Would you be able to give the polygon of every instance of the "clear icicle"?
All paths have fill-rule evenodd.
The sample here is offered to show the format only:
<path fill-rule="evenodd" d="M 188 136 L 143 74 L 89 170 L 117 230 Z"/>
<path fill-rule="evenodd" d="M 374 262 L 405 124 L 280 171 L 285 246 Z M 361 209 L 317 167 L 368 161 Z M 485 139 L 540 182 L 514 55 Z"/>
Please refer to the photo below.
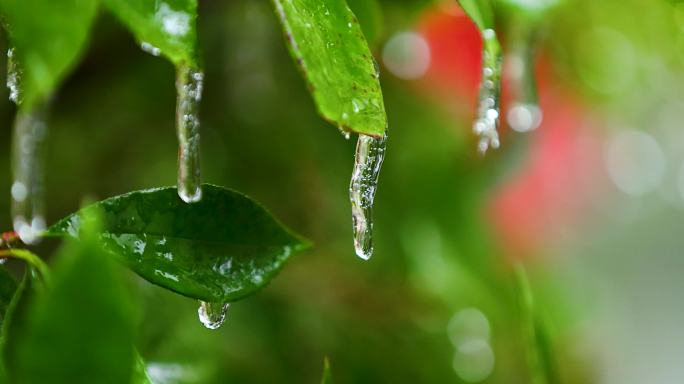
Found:
<path fill-rule="evenodd" d="M 177 133 L 179 143 L 178 158 L 178 193 L 181 199 L 188 203 L 198 202 L 201 198 L 200 159 L 200 131 L 199 108 L 203 87 L 203 73 L 197 69 L 186 66 L 180 66 L 177 70 L 177 78 L 176 85 L 178 94 L 176 115 Z"/>
<path fill-rule="evenodd" d="M 46 107 L 42 104 L 38 104 L 30 110 L 19 108 L 14 123 L 14 131 L 12 147 L 12 160 L 13 182 L 11 188 L 12 201 L 11 206 L 13 225 L 14 230 L 22 241 L 27 244 L 36 244 L 40 239 L 39 234 L 46 229 L 44 200 L 43 173 L 43 153 L 45 137 L 47 133 L 47 126 L 45 122 Z M 19 107 L 22 101 L 21 86 L 22 72 L 21 67 L 17 61 L 16 51 L 13 47 L 7 50 L 7 86 L 9 90 L 9 99 Z"/>
<path fill-rule="evenodd" d="M 495 33 L 493 29 L 487 29 L 482 32 L 483 40 L 483 63 L 482 80 L 480 88 L 478 114 L 475 122 L 473 126 L 473 130 L 480 138 L 478 145 L 478 149 L 480 153 L 484 154 L 490 147 L 495 149 L 499 147 L 500 143 L 497 129 L 499 124 L 500 104 L 501 77 L 502 59 L 501 49 Z"/>
<path fill-rule="evenodd" d="M 47 128 L 44 117 L 45 113 L 44 107 L 39 106 L 30 111 L 19 111 L 15 119 L 14 128 L 12 163 L 14 180 L 11 187 L 13 226 L 15 231 L 23 242 L 27 244 L 34 244 L 40 239 L 39 235 L 46 227 L 44 212 L 43 167 L 43 149 Z"/>
<path fill-rule="evenodd" d="M 507 80 L 510 85 L 513 97 L 513 102 L 506 116 L 508 123 L 512 129 L 518 132 L 528 132 L 538 128 L 542 120 L 542 112 L 539 106 L 534 64 L 535 54 L 536 33 L 523 28 L 510 38 L 511 42 L 506 57 L 506 66 Z"/>
<path fill-rule="evenodd" d="M 207 328 L 212 330 L 217 329 L 224 323 L 227 311 L 230 305 L 229 303 L 217 303 L 207 302 L 201 301 L 198 310 L 198 314 L 200 322 Z"/>
<path fill-rule="evenodd" d="M 349 190 L 352 212 L 355 252 L 361 258 L 367 260 L 372 256 L 373 250 L 372 234 L 373 228 L 372 213 L 373 203 L 377 187 L 378 179 L 385 154 L 387 135 L 378 138 L 360 134 L 357 143 L 354 168 Z"/>

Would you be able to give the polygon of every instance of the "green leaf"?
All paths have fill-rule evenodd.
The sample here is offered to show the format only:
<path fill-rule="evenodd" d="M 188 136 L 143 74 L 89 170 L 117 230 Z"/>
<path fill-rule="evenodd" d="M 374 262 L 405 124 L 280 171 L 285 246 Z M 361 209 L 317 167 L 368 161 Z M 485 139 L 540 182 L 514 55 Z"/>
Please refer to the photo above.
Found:
<path fill-rule="evenodd" d="M 115 14 L 132 32 L 140 44 L 144 44 L 144 48 L 157 55 L 155 49 L 177 65 L 186 65 L 197 68 L 197 49 L 196 45 L 197 37 L 196 27 L 197 11 L 197 0 L 102 0 L 105 6 Z"/>
<path fill-rule="evenodd" d="M 2 325 L 2 365 L 5 372 L 16 366 L 17 354 L 17 347 L 22 338 L 23 331 L 26 326 L 28 317 L 27 313 L 30 305 L 38 294 L 39 295 L 43 292 L 44 287 L 38 273 L 31 265 L 28 264 L 23 278 L 16 290 L 12 299 L 8 306 Z"/>
<path fill-rule="evenodd" d="M 495 24 L 494 13 L 494 9 L 491 0 L 458 0 L 459 3 L 468 16 L 472 19 L 481 31 L 488 29 L 494 29 Z"/>
<path fill-rule="evenodd" d="M 22 105 L 29 110 L 38 102 L 45 101 L 77 62 L 87 42 L 90 28 L 96 16 L 97 0 L 0 0 L 0 9 L 8 32 L 11 45 L 16 48 L 17 59 L 23 72 L 21 76 Z"/>
<path fill-rule="evenodd" d="M 521 263 L 516 266 L 516 286 L 518 298 L 522 315 L 522 324 L 524 337 L 526 342 L 527 360 L 531 372 L 533 384 L 551 384 L 559 382 L 557 375 L 549 335 L 542 319 L 537 312 L 534 297 L 527 274 Z"/>
<path fill-rule="evenodd" d="M 15 293 L 17 288 L 17 284 L 14 278 L 9 274 L 5 268 L 0 266 L 0 326 L 4 320 L 9 306 Z"/>
<path fill-rule="evenodd" d="M 130 384 L 151 384 L 152 382 L 147 374 L 145 361 L 136 349 L 134 352 L 134 360 L 133 377 Z"/>
<path fill-rule="evenodd" d="M 162 188 L 134 192 L 104 200 L 62 220 L 49 229 L 48 235 L 80 237 L 81 218 L 94 208 L 104 211 L 104 226 L 98 238 L 105 248 L 141 276 L 151 282 L 189 297 L 210 302 L 229 302 L 247 297 L 266 285 L 273 279 L 291 255 L 310 246 L 308 242 L 283 227 L 260 205 L 240 193 L 212 185 L 203 185 L 203 199 L 199 203 L 185 204 L 178 196 L 175 188 Z"/>
<path fill-rule="evenodd" d="M 128 296 L 117 266 L 104 254 L 97 241 L 94 228 L 83 230 L 82 242 L 69 241 L 59 252 L 50 290 L 37 297 L 28 310 L 24 327 L 17 342 L 14 364 L 9 371 L 12 382 L 25 383 L 62 383 L 66 384 L 91 383 L 129 383 L 133 376 L 134 354 L 133 346 L 134 330 L 134 318 Z"/>
<path fill-rule="evenodd" d="M 379 81 L 379 72 L 357 19 L 343 0 L 272 0 L 284 30 L 291 54 L 306 80 L 319 112 L 324 118 L 345 132 L 354 132 L 379 137 L 384 134 L 387 124 L 384 103 Z"/>
<path fill-rule="evenodd" d="M 329 359 L 327 357 L 324 359 L 323 376 L 322 374 L 321 384 L 333 384 L 332 375 L 330 367 Z"/>
<path fill-rule="evenodd" d="M 348 5 L 358 19 L 363 32 L 368 42 L 373 46 L 381 34 L 383 25 L 383 17 L 381 8 L 376 0 L 347 0 Z"/>

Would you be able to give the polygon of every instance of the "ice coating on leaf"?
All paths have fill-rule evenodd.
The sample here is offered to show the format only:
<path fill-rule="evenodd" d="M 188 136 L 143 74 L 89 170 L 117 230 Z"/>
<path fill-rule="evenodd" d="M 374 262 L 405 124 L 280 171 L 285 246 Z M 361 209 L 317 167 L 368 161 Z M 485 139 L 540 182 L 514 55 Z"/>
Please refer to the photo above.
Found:
<path fill-rule="evenodd" d="M 17 105 L 21 102 L 20 85 L 22 74 L 21 69 L 17 62 L 15 48 L 8 48 L 7 55 L 7 87 L 9 91 L 9 99 Z"/>
<path fill-rule="evenodd" d="M 177 133 L 179 145 L 178 152 L 178 196 L 187 203 L 193 203 L 198 201 L 202 198 L 200 171 L 200 130 L 199 109 L 203 87 L 203 72 L 187 66 L 179 66 L 178 69 L 176 85 L 177 89 L 177 107 L 176 114 Z"/>
<path fill-rule="evenodd" d="M 198 316 L 200 321 L 206 328 L 214 330 L 219 328 L 223 324 L 225 320 L 227 311 L 230 305 L 229 303 L 223 303 L 207 302 L 201 301 L 198 310 Z"/>
<path fill-rule="evenodd" d="M 373 253 L 373 227 L 372 210 L 380 172 L 385 155 L 387 137 L 386 133 L 383 137 L 377 138 L 365 135 L 359 135 L 356 151 L 354 168 L 349 190 L 352 209 L 352 215 L 355 251 L 358 256 L 365 260 L 369 260 Z"/>
<path fill-rule="evenodd" d="M 495 149 L 499 147 L 500 143 L 497 129 L 498 129 L 500 117 L 500 100 L 502 65 L 502 58 L 500 46 L 497 39 L 494 29 L 487 29 L 482 32 L 483 42 L 483 51 L 482 58 L 483 62 L 482 77 L 479 96 L 477 116 L 473 126 L 473 130 L 480 138 L 478 145 L 478 151 L 483 155 L 490 147 Z"/>

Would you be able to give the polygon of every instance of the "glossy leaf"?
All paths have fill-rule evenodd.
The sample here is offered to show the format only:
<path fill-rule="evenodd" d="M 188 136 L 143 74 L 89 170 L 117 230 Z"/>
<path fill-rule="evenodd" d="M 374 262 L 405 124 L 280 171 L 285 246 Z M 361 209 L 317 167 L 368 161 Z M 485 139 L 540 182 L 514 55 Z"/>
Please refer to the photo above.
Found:
<path fill-rule="evenodd" d="M 134 192 L 108 199 L 62 220 L 49 229 L 48 235 L 70 235 L 78 238 L 83 216 L 93 209 L 101 209 L 104 213 L 104 226 L 98 238 L 104 247 L 142 277 L 153 283 L 187 296 L 210 302 L 231 302 L 246 297 L 268 284 L 291 255 L 308 247 L 309 243 L 284 228 L 263 208 L 251 199 L 237 192 L 211 185 L 203 185 L 203 200 L 190 205 L 181 201 L 175 188 L 163 188 Z"/>
<path fill-rule="evenodd" d="M 103 252 L 97 241 L 94 229 L 90 229 L 92 234 L 82 236 L 82 242 L 69 241 L 58 254 L 58 263 L 54 270 L 52 285 L 44 294 L 37 297 L 28 310 L 24 326 L 18 339 L 12 369 L 8 371 L 13 382 L 24 383 L 129 383 L 133 376 L 134 355 L 133 344 L 135 323 L 131 304 L 117 266 Z"/>
<path fill-rule="evenodd" d="M 491 0 L 458 0 L 459 3 L 468 16 L 472 19 L 481 31 L 494 28 L 495 21 L 494 14 L 494 8 Z"/>
<path fill-rule="evenodd" d="M 197 67 L 196 38 L 197 0 L 102 0 L 105 6 L 115 14 L 132 32 L 143 48 L 154 54 L 162 54 L 177 65 L 183 64 Z"/>
<path fill-rule="evenodd" d="M 357 19 L 347 5 L 344 0 L 272 0 L 281 22 L 291 54 L 306 80 L 320 114 L 327 120 L 345 132 L 355 132 L 377 137 L 383 136 L 387 122 L 381 88 L 379 82 L 379 72 Z"/>
<path fill-rule="evenodd" d="M 21 82 L 22 104 L 25 108 L 31 109 L 35 103 L 46 100 L 77 62 L 86 45 L 91 27 L 96 15 L 97 7 L 97 0 L 0 0 L 0 8 L 11 45 L 16 49 L 17 60 L 22 70 Z"/>

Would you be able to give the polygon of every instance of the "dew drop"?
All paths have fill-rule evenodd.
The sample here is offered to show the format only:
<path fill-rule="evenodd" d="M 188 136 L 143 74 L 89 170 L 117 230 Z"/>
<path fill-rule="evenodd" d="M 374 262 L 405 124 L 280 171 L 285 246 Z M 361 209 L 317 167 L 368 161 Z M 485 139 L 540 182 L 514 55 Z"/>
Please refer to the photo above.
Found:
<path fill-rule="evenodd" d="M 177 79 L 176 83 L 177 93 L 177 107 L 176 114 L 177 134 L 179 143 L 178 156 L 178 193 L 180 198 L 187 203 L 198 202 L 201 198 L 200 159 L 200 132 L 199 109 L 203 86 L 203 72 L 187 66 L 179 66 L 177 70 Z"/>
<path fill-rule="evenodd" d="M 229 303 L 222 304 L 224 303 L 207 302 L 201 301 L 198 310 L 198 314 L 200 322 L 207 328 L 214 330 L 219 328 L 225 321 L 226 313 L 230 305 Z"/>
<path fill-rule="evenodd" d="M 161 49 L 147 42 L 142 41 L 140 46 L 142 50 L 154 56 L 161 56 Z"/>
<path fill-rule="evenodd" d="M 483 59 L 482 80 L 480 88 L 478 112 L 477 117 L 473 125 L 473 130 L 480 138 L 478 145 L 478 150 L 482 155 L 490 148 L 498 148 L 500 144 L 497 130 L 499 123 L 499 119 L 502 59 L 501 50 L 495 32 L 490 29 L 486 29 L 482 34 L 484 42 L 483 53 Z"/>
<path fill-rule="evenodd" d="M 355 251 L 358 256 L 365 260 L 369 260 L 373 252 L 372 232 L 373 228 L 372 211 L 379 175 L 385 155 L 387 135 L 378 138 L 360 134 L 357 143 L 354 168 L 349 190 L 352 209 L 352 215 Z"/>

